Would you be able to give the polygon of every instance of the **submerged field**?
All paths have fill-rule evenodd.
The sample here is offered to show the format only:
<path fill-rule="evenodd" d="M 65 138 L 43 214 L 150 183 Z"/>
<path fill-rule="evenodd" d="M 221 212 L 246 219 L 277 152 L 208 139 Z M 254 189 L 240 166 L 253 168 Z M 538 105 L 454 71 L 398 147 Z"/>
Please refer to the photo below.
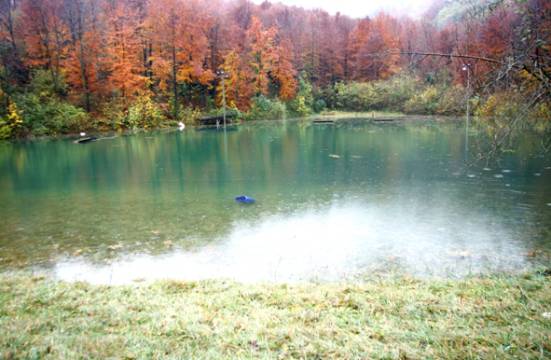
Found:
<path fill-rule="evenodd" d="M 117 136 L 80 146 L 65 138 L 1 145 L 0 154 L 0 359 L 151 359 L 300 358 L 304 359 L 551 358 L 551 292 L 549 272 L 550 257 L 551 199 L 551 157 L 540 152 L 538 135 L 527 131 L 515 141 L 518 151 L 505 153 L 499 161 L 481 161 L 477 156 L 491 140 L 482 127 L 466 128 L 462 122 L 437 120 L 377 122 L 365 117 L 337 117 L 339 121 L 317 124 L 311 121 L 261 122 L 221 131 L 196 129 Z M 249 207 L 235 202 L 234 197 L 242 194 L 258 199 Z"/>
<path fill-rule="evenodd" d="M 179 131 L 126 134 L 86 144 L 74 144 L 69 138 L 4 144 L 0 148 L 0 270 L 31 268 L 61 280 L 108 284 L 128 284 L 137 279 L 203 280 L 224 277 L 240 282 L 346 281 L 365 273 L 396 268 L 411 276 L 437 276 L 454 278 L 501 272 L 520 272 L 541 261 L 534 255 L 551 250 L 551 155 L 541 153 L 538 135 L 526 130 L 515 142 L 517 151 L 505 153 L 500 161 L 480 161 L 477 155 L 491 140 L 483 128 L 452 120 L 409 118 L 392 122 L 370 121 L 370 117 L 336 116 L 334 123 L 317 124 L 310 121 L 256 122 L 221 131 L 195 128 Z M 247 206 L 233 201 L 239 194 L 255 198 L 257 203 Z"/>
<path fill-rule="evenodd" d="M 179 282 L 171 281 L 121 286 L 96 286 L 83 283 L 68 283 L 17 274 L 0 275 L 0 359 L 25 358 L 42 359 L 53 358 L 140 359 L 163 358 L 306 358 L 310 359 L 397 358 L 403 359 L 432 358 L 547 358 L 551 355 L 551 294 L 550 279 L 545 272 L 533 272 L 525 275 L 505 275 L 459 280 L 417 280 L 405 277 L 376 278 L 357 283 L 335 283 L 291 285 L 247 285 L 223 281 Z"/>

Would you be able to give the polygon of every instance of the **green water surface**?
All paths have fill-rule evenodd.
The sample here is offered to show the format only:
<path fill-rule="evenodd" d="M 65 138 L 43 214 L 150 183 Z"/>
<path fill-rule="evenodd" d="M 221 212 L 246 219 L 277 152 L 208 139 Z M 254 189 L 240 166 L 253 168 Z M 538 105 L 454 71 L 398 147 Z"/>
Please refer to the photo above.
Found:
<path fill-rule="evenodd" d="M 243 125 L 226 132 L 194 129 L 122 135 L 83 145 L 73 143 L 72 139 L 56 139 L 0 144 L 0 268 L 27 267 L 47 269 L 63 277 L 77 273 L 85 280 L 90 273 L 102 273 L 107 265 L 121 273 L 138 272 L 142 276 L 187 278 L 226 277 L 241 279 L 333 278 L 396 265 L 415 273 L 447 273 L 523 268 L 534 252 L 551 248 L 551 157 L 540 152 L 537 134 L 522 133 L 515 149 L 500 156 L 499 161 L 477 160 L 480 142 L 486 141 L 484 132 L 470 130 L 467 150 L 463 121 L 408 120 L 384 125 L 358 119 L 320 126 L 307 121 L 265 122 Z M 233 197 L 243 194 L 256 198 L 256 204 L 247 206 L 236 203 Z"/>

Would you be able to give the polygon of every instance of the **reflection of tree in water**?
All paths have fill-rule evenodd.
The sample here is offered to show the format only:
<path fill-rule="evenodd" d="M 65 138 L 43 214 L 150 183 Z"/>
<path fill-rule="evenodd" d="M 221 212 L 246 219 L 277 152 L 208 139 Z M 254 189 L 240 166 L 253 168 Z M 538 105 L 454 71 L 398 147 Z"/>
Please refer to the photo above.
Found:
<path fill-rule="evenodd" d="M 15 144 L 0 148 L 0 196 L 2 223 L 0 227 L 0 249 L 11 257 L 26 260 L 38 257 L 45 260 L 61 255 L 108 258 L 134 252 L 157 254 L 177 249 L 192 250 L 218 241 L 234 227 L 276 214 L 286 214 L 326 205 L 336 199 L 355 199 L 367 193 L 382 201 L 393 196 L 402 185 L 408 194 L 402 195 L 406 201 L 412 193 L 456 186 L 458 192 L 453 198 L 463 198 L 461 182 L 454 174 L 464 166 L 463 130 L 460 122 L 412 121 L 391 124 L 351 123 L 344 121 L 329 126 L 309 125 L 299 122 L 245 124 L 225 136 L 219 132 L 173 132 L 164 134 L 142 133 L 78 146 L 69 141 L 43 141 Z M 519 149 L 511 158 L 513 169 L 523 169 L 522 158 L 535 153 L 536 141 L 544 136 L 533 130 L 521 132 L 502 148 L 502 152 L 509 148 Z M 492 131 L 502 132 L 507 123 L 476 123 L 477 136 L 473 136 L 472 149 L 491 149 Z M 234 203 L 233 198 L 241 193 L 257 197 L 258 206 L 246 209 Z M 548 189 L 542 184 L 541 191 Z"/>
<path fill-rule="evenodd" d="M 512 117 L 479 118 L 473 123 L 475 135 L 471 140 L 475 146 L 469 150 L 474 153 L 474 161 L 489 166 L 496 165 L 501 166 L 501 161 L 506 154 L 516 152 L 521 148 L 528 150 L 535 156 L 549 154 L 551 147 L 551 120 L 545 118 L 527 119 L 526 113 L 520 113 L 518 116 Z"/>

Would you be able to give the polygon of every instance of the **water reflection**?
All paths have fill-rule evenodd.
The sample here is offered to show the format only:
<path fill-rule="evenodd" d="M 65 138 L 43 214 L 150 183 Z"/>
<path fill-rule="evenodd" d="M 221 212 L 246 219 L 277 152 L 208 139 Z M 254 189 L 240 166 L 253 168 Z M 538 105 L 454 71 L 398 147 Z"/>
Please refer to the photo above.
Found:
<path fill-rule="evenodd" d="M 494 137 L 472 122 L 467 134 L 464 122 L 407 121 L 390 124 L 374 124 L 357 119 L 326 126 L 300 122 L 270 122 L 239 126 L 233 131 L 194 131 L 136 134 L 80 146 L 64 139 L 0 145 L 0 269 L 33 266 L 64 273 L 113 274 L 114 279 L 146 269 L 142 277 L 162 277 L 174 274 L 184 277 L 225 276 L 247 280 L 257 277 L 268 280 L 314 278 L 326 279 L 394 268 L 421 274 L 433 273 L 454 276 L 471 272 L 523 266 L 522 251 L 529 249 L 550 249 L 551 157 L 539 153 L 540 136 L 526 131 L 515 138 L 515 152 L 505 152 L 498 162 L 477 161 L 476 153 Z M 243 193 L 259 200 L 255 207 L 241 207 L 232 200 Z M 470 161 L 465 161 L 465 145 L 470 150 Z M 502 258 L 511 251 L 511 264 Z"/>
<path fill-rule="evenodd" d="M 254 222 L 237 221 L 230 232 L 219 244 L 206 246 L 194 251 L 173 251 L 163 255 L 134 255 L 108 264 L 96 265 L 83 259 L 75 260 L 67 259 L 56 264 L 53 271 L 62 280 L 85 280 L 93 283 L 112 284 L 128 283 L 138 280 L 175 279 L 195 280 L 217 278 L 227 278 L 246 282 L 265 281 L 286 282 L 304 280 L 337 280 L 377 272 L 403 271 L 413 275 L 457 277 L 480 273 L 521 269 L 526 263 L 524 257 L 527 251 L 522 244 L 515 240 L 514 232 L 495 218 L 474 214 L 458 217 L 453 208 L 441 207 L 419 213 L 419 207 L 410 204 L 374 205 L 349 203 L 344 205 L 335 204 L 327 208 L 309 210 L 283 216 L 269 216 Z"/>

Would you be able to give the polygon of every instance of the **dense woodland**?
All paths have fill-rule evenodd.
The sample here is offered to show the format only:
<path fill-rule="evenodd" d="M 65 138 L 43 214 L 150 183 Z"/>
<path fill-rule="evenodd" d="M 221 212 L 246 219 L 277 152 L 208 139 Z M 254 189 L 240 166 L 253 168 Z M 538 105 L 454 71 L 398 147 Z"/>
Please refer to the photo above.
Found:
<path fill-rule="evenodd" d="M 339 14 L 331 15 L 321 10 L 307 10 L 266 1 L 259 5 L 243 0 L 0 0 L 0 138 L 72 132 L 84 129 L 148 128 L 169 125 L 178 120 L 192 121 L 199 114 L 221 111 L 223 76 L 228 106 L 245 119 L 277 118 L 287 116 L 302 116 L 328 109 L 355 111 L 385 110 L 425 114 L 463 114 L 467 98 L 475 115 L 511 117 L 523 116 L 548 123 L 550 118 L 551 78 L 551 2 L 544 0 L 484 0 L 436 1 L 426 14 L 418 20 L 381 13 L 371 18 L 355 19 Z"/>

